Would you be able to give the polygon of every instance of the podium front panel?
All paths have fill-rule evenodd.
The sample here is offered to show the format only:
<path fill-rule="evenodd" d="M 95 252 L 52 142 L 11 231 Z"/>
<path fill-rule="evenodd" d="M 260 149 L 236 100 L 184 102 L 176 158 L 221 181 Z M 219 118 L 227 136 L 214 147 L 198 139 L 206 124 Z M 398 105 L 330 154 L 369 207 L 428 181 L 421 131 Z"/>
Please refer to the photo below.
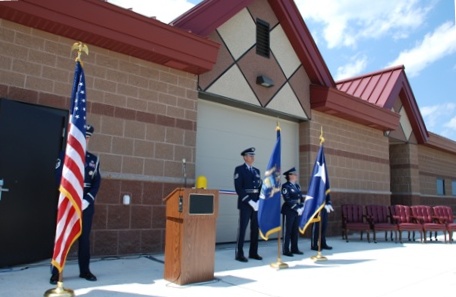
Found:
<path fill-rule="evenodd" d="M 214 195 L 210 194 L 200 194 L 193 193 L 189 195 L 189 214 L 192 215 L 213 215 L 214 213 Z"/>

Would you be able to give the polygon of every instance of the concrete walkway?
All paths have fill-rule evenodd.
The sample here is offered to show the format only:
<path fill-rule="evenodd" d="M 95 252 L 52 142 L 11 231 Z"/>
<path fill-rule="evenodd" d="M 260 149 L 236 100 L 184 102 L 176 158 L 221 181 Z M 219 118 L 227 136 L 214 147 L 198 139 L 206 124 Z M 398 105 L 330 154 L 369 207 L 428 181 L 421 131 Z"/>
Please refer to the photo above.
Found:
<path fill-rule="evenodd" d="M 314 261 L 310 258 L 318 253 L 309 249 L 309 239 L 300 239 L 299 246 L 305 255 L 281 258 L 290 267 L 286 269 L 276 270 L 269 265 L 277 262 L 277 241 L 261 242 L 259 252 L 263 257 L 262 261 L 250 260 L 245 264 L 234 260 L 234 244 L 216 246 L 214 281 L 180 286 L 163 279 L 164 263 L 164 254 L 105 259 L 93 259 L 91 266 L 92 271 L 98 278 L 98 282 L 89 282 L 79 278 L 77 261 L 68 260 L 64 273 L 64 287 L 73 290 L 76 296 L 97 297 L 181 296 L 208 297 L 229 296 L 233 297 L 296 296 L 346 296 L 355 297 L 359 296 L 380 297 L 431 296 L 448 297 L 456 296 L 456 244 L 443 243 L 443 237 L 436 241 L 425 243 L 415 242 L 395 243 L 383 241 L 383 236 L 379 234 L 380 239 L 378 243 L 359 241 L 359 235 L 353 234 L 349 243 L 337 238 L 331 238 L 327 242 L 335 248 L 321 253 L 328 261 Z M 50 273 L 49 261 L 0 270 L 0 297 L 43 296 L 46 291 L 56 287 L 49 284 Z"/>

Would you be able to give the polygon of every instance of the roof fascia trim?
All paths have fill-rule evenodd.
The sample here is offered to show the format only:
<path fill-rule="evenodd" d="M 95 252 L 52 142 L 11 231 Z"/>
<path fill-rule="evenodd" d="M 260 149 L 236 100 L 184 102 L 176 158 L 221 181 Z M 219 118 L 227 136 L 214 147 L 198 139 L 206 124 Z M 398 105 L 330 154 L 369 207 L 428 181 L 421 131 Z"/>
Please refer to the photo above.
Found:
<path fill-rule="evenodd" d="M 189 31 L 200 36 L 207 37 L 210 33 L 214 31 L 221 25 L 231 18 L 240 11 L 255 0 L 207 0 L 202 2 L 197 5 L 172 21 L 170 25 Z"/>
<path fill-rule="evenodd" d="M 310 85 L 311 108 L 316 110 L 339 117 L 383 131 L 389 131 L 397 129 L 399 125 L 400 115 L 392 111 L 379 107 L 347 94 L 334 88 L 330 88 L 316 85 Z"/>
<path fill-rule="evenodd" d="M 84 37 L 93 40 L 90 44 L 146 60 L 144 57 L 154 57 L 153 62 L 192 73 L 199 74 L 211 70 L 216 61 L 218 51 L 220 44 L 163 23 L 154 19 L 149 18 L 106 2 L 97 0 L 75 0 L 71 1 L 49 0 L 22 0 L 20 1 L 6 1 L 0 2 L 1 11 L 0 16 L 7 20 L 50 33 L 84 42 Z M 100 14 L 110 22 L 108 23 L 100 23 Z M 105 44 L 117 43 L 116 49 L 111 48 Z M 141 51 L 142 55 L 135 56 Z"/>

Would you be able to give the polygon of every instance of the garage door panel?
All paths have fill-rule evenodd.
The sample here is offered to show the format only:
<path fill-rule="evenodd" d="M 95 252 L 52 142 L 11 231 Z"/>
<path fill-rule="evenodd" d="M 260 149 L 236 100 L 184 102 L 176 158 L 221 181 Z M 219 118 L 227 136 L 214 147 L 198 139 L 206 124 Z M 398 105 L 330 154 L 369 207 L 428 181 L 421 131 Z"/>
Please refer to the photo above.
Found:
<path fill-rule="evenodd" d="M 267 116 L 244 110 L 204 100 L 198 100 L 196 160 L 196 176 L 206 176 L 208 188 L 221 190 L 234 191 L 234 185 L 233 176 L 235 167 L 243 163 L 240 152 L 247 148 L 252 146 L 256 148 L 256 154 L 254 166 L 258 168 L 263 175 L 276 141 L 275 129 L 278 120 L 281 130 L 282 172 L 294 166 L 299 168 L 299 155 L 298 123 L 279 119 L 275 117 Z M 219 213 L 217 221 L 217 242 L 232 242 L 236 240 L 238 220 L 237 199 L 236 195 L 219 194 Z"/>

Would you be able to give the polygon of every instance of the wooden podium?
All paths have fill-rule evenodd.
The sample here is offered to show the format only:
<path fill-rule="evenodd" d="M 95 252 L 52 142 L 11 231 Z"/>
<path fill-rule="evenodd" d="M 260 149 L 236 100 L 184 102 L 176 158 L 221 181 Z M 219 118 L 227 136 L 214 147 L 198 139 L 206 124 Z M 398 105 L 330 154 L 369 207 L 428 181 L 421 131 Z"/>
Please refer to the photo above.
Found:
<path fill-rule="evenodd" d="M 199 282 L 209 281 L 214 279 L 215 246 L 216 230 L 216 221 L 218 213 L 218 190 L 197 189 L 185 188 L 177 188 L 164 199 L 166 203 L 166 226 L 165 249 L 165 258 L 164 279 L 180 285 Z"/>

